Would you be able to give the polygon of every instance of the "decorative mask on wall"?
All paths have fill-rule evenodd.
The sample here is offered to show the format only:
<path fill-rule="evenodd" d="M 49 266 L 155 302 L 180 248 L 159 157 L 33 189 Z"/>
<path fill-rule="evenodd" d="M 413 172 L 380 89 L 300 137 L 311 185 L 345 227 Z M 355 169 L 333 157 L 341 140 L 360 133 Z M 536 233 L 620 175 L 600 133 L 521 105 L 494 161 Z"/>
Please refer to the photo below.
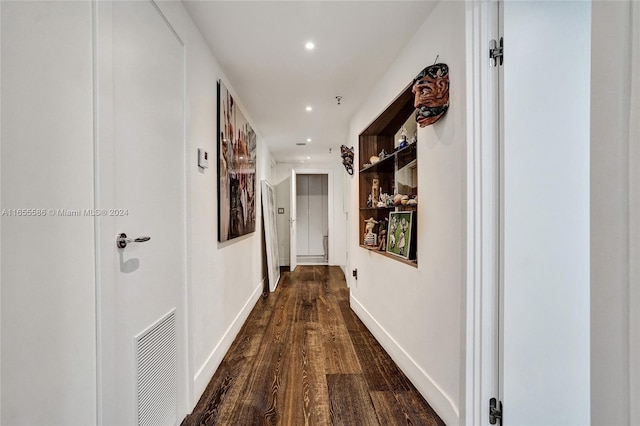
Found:
<path fill-rule="evenodd" d="M 351 175 L 353 175 L 354 147 L 349 148 L 343 144 L 341 147 L 341 152 L 342 162 L 347 172 Z"/>
<path fill-rule="evenodd" d="M 449 70 L 447 64 L 439 63 L 425 68 L 422 72 L 418 74 L 414 80 L 412 91 L 414 94 L 414 106 L 416 109 L 416 121 L 421 128 L 432 124 L 439 120 L 446 112 L 449 106 Z"/>

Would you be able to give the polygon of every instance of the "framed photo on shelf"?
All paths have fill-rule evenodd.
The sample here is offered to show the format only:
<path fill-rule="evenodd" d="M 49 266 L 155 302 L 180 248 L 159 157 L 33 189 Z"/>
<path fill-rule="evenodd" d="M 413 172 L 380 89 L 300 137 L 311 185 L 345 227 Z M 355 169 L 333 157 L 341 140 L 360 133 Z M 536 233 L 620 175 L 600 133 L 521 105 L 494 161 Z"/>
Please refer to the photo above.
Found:
<path fill-rule="evenodd" d="M 397 212 L 390 212 L 388 225 L 386 251 L 394 255 L 410 260 L 414 258 L 415 216 L 415 211 L 399 211 Z"/>

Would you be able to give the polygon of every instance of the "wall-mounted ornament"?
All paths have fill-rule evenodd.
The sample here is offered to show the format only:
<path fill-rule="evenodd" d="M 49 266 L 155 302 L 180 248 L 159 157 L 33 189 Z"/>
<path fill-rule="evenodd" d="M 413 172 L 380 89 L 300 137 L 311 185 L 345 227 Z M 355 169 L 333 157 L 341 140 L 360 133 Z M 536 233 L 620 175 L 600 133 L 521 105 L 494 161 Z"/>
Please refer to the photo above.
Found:
<path fill-rule="evenodd" d="M 343 144 L 341 147 L 341 152 L 342 162 L 348 174 L 353 175 L 353 169 L 354 151 L 353 147 L 349 148 Z"/>
<path fill-rule="evenodd" d="M 434 123 L 440 119 L 446 112 L 449 106 L 449 70 L 448 65 L 441 63 L 437 63 L 424 69 L 414 79 L 412 91 L 414 94 L 414 106 L 416 109 L 416 121 L 420 127 L 425 127 Z"/>

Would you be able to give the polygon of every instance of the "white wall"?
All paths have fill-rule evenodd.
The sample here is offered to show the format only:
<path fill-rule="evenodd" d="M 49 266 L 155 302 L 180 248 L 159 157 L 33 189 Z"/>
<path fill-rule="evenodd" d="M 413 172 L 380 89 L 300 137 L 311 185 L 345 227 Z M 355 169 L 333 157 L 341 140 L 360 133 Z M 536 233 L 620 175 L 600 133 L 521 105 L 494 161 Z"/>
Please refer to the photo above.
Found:
<path fill-rule="evenodd" d="M 333 178 L 333 199 L 332 210 L 333 228 L 329 240 L 329 254 L 333 265 L 338 265 L 344 268 L 347 262 L 347 218 L 344 193 L 345 183 L 343 174 L 347 174 L 341 163 L 341 158 L 336 152 L 336 160 L 329 163 L 277 163 L 273 172 L 271 183 L 276 190 L 276 208 L 285 208 L 285 214 L 277 214 L 277 227 L 281 265 L 286 266 L 290 264 L 289 224 L 290 214 L 290 178 L 292 169 L 303 171 L 307 169 L 319 170 L 332 170 Z"/>
<path fill-rule="evenodd" d="M 91 424 L 96 421 L 96 365 L 94 239 L 93 219 L 89 217 L 56 217 L 49 214 L 45 217 L 3 217 L 1 234 L 2 246 L 1 366 L 2 416 L 0 423 L 16 425 Z M 92 8 L 90 2 L 3 2 L 1 12 L 2 63 L 1 204 L 2 209 L 75 209 L 92 208 L 94 200 L 93 176 Z"/>
<path fill-rule="evenodd" d="M 628 272 L 629 252 L 628 191 L 629 173 L 628 158 L 629 142 L 628 138 L 630 78 L 630 2 L 596 2 L 592 5 L 592 75 L 591 92 L 592 96 L 591 117 L 591 388 L 591 422 L 595 425 L 617 424 L 630 424 L 629 379 L 630 375 L 628 342 L 629 328 L 629 279 Z"/>
<path fill-rule="evenodd" d="M 261 216 L 260 180 L 271 178 L 271 154 L 261 141 L 259 130 L 253 126 L 258 135 L 258 153 L 256 199 L 256 232 L 224 243 L 219 243 L 217 237 L 217 176 L 216 81 L 222 79 L 250 123 L 251 119 L 242 106 L 242 100 L 237 97 L 230 82 L 184 8 L 181 2 L 169 1 L 158 3 L 184 42 L 187 54 L 186 76 L 187 82 L 187 154 L 191 159 L 187 172 L 188 214 L 188 305 L 191 367 L 192 407 L 196 403 L 262 291 L 266 271 L 263 267 L 261 240 L 262 227 Z M 210 153 L 209 168 L 202 172 L 197 167 L 197 147 L 206 149 Z"/>
<path fill-rule="evenodd" d="M 461 398 L 462 335 L 465 269 L 465 190 L 466 171 L 465 4 L 461 2 L 441 2 L 436 7 L 378 84 L 371 89 L 371 94 L 352 118 L 348 145 L 358 147 L 358 135 L 395 97 L 425 67 L 432 64 L 436 57 L 450 67 L 450 110 L 437 124 L 418 130 L 418 182 L 419 200 L 417 237 L 419 265 L 417 269 L 360 248 L 358 232 L 357 175 L 351 182 L 349 240 L 350 256 L 349 269 L 358 269 L 358 281 L 348 275 L 352 298 L 352 307 L 381 343 L 447 424 L 458 424 Z"/>

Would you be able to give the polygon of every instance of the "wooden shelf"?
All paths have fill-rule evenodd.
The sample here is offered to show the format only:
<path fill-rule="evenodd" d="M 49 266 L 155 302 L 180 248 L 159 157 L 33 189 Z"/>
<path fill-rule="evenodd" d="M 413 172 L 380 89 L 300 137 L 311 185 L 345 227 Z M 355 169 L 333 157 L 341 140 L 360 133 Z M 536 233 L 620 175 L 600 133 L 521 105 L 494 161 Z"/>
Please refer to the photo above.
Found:
<path fill-rule="evenodd" d="M 415 142 L 410 144 L 404 148 L 399 150 L 394 153 L 397 159 L 397 169 L 401 169 L 406 166 L 410 163 L 416 160 L 417 156 L 417 147 Z"/>
<path fill-rule="evenodd" d="M 360 209 L 361 211 L 368 210 L 385 210 L 390 211 L 394 210 L 396 206 L 390 206 L 388 207 L 361 207 Z"/>
<path fill-rule="evenodd" d="M 396 168 L 400 169 L 416 159 L 416 143 L 412 143 L 405 147 L 389 154 L 385 157 L 376 163 L 364 166 L 359 172 L 364 173 L 378 172 L 381 173 L 394 171 L 394 160 L 397 158 L 398 163 Z"/>
<path fill-rule="evenodd" d="M 360 244 L 360 247 L 367 250 L 378 254 L 383 256 L 416 268 L 418 267 L 417 260 L 408 260 L 398 256 L 388 253 L 385 251 L 381 251 L 376 248 L 378 247 L 372 247 Z"/>
<path fill-rule="evenodd" d="M 388 155 L 379 161 L 373 164 L 363 167 L 360 171 L 360 173 L 375 172 L 394 172 L 394 165 L 395 153 L 388 154 Z"/>
<path fill-rule="evenodd" d="M 417 267 L 417 260 L 408 260 L 390 253 L 377 251 L 377 247 L 370 247 L 363 244 L 363 238 L 366 227 L 366 222 L 370 217 L 379 222 L 389 218 L 390 212 L 417 212 L 417 206 L 407 206 L 407 205 L 376 207 L 379 193 L 385 193 L 391 195 L 398 193 L 414 196 L 418 194 L 417 181 L 417 143 L 410 143 L 402 148 L 396 147 L 401 127 L 407 125 L 414 112 L 412 87 L 410 83 L 401 94 L 359 135 L 359 148 L 358 152 L 359 164 L 359 193 L 358 198 L 359 204 L 359 245 L 366 250 L 372 251 L 399 262 Z M 417 251 L 417 234 L 413 234 L 411 252 L 414 258 Z M 388 154 L 379 161 L 373 164 L 368 164 L 371 157 L 378 156 L 383 151 Z M 367 207 L 370 197 L 374 199 L 373 207 Z M 373 187 L 379 188 L 377 192 L 373 193 Z"/>

